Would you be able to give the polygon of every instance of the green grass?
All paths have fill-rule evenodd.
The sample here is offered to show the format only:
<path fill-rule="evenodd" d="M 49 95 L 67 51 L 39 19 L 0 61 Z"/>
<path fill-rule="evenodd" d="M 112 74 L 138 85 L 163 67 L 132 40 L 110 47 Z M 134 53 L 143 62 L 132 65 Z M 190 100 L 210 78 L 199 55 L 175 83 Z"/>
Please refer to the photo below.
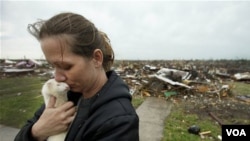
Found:
<path fill-rule="evenodd" d="M 133 107 L 137 108 L 143 103 L 145 99 L 143 97 L 136 95 L 138 96 L 133 96 L 132 101 L 132 103 Z"/>
<path fill-rule="evenodd" d="M 32 117 L 36 109 L 38 109 L 43 102 L 43 100 L 41 94 L 41 88 L 43 84 L 44 80 L 38 77 L 16 77 L 14 78 L 8 78 L 0 79 L 0 124 L 2 124 L 14 127 L 20 128 L 27 120 L 28 119 Z"/>
<path fill-rule="evenodd" d="M 240 82 L 232 82 L 229 84 L 232 84 L 234 86 L 233 91 L 234 94 L 237 95 L 244 95 L 248 94 L 249 96 L 250 92 L 250 88 L 249 84 Z"/>
<path fill-rule="evenodd" d="M 170 114 L 165 121 L 164 136 L 162 140 L 163 141 L 207 141 L 216 140 L 217 136 L 221 134 L 220 126 L 210 119 L 199 119 L 197 115 L 193 114 L 187 114 L 183 111 L 182 107 L 175 106 Z M 200 127 L 201 131 L 201 132 L 210 131 L 211 131 L 211 135 L 210 133 L 208 138 L 206 135 L 204 139 L 203 139 L 198 135 L 192 134 L 188 132 L 188 128 L 193 125 Z"/>

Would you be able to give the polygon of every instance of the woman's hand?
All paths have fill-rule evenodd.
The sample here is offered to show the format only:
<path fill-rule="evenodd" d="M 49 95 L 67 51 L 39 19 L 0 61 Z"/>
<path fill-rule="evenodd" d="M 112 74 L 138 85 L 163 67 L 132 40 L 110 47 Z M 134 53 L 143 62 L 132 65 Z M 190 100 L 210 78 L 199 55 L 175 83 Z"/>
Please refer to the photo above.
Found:
<path fill-rule="evenodd" d="M 56 98 L 52 96 L 49 101 L 49 102 L 38 121 L 34 124 L 31 131 L 34 138 L 35 138 L 39 141 L 41 141 L 46 140 L 49 136 L 57 134 L 63 132 L 67 130 L 71 122 L 73 121 L 76 110 L 73 103 L 71 102 L 67 102 L 64 104 L 56 108 L 54 107 L 56 100 Z"/>

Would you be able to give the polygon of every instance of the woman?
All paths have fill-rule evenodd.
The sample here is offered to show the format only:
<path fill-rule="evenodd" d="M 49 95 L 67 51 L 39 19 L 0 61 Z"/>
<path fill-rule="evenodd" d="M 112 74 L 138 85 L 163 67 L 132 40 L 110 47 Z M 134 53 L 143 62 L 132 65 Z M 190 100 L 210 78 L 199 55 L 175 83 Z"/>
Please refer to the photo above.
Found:
<path fill-rule="evenodd" d="M 28 26 L 29 32 L 37 38 L 41 45 L 41 48 L 47 60 L 55 69 L 55 79 L 59 82 L 66 82 L 70 87 L 68 94 L 69 102 L 57 108 L 54 107 L 56 99 L 52 96 L 47 107 L 43 105 L 24 126 L 17 135 L 15 141 L 45 141 L 49 136 L 57 134 L 61 132 L 68 131 L 65 141 L 135 141 L 139 141 L 139 119 L 131 103 L 131 96 L 128 87 L 118 75 L 113 71 L 110 68 L 114 60 L 114 54 L 109 39 L 106 34 L 98 30 L 95 25 L 84 17 L 74 13 L 61 13 L 46 21 L 40 21 L 34 24 Z"/>

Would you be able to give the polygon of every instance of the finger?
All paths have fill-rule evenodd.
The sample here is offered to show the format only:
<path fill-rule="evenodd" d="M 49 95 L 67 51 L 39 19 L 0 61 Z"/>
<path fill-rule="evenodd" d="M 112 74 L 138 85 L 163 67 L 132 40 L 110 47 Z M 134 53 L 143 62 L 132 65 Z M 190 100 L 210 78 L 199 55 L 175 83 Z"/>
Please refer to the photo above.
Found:
<path fill-rule="evenodd" d="M 72 122 L 73 122 L 73 121 L 75 117 L 75 116 L 76 115 L 72 116 L 67 119 L 69 124 Z"/>
<path fill-rule="evenodd" d="M 73 121 L 75 117 L 76 116 L 72 116 L 68 117 L 65 121 L 64 119 L 64 124 L 67 125 L 71 124 Z"/>
<path fill-rule="evenodd" d="M 56 101 L 56 97 L 52 96 L 51 95 L 48 103 L 47 108 L 54 108 Z"/>
<path fill-rule="evenodd" d="M 74 107 L 70 108 L 70 109 L 66 111 L 66 115 L 70 116 L 74 115 L 76 111 L 76 107 Z"/>
<path fill-rule="evenodd" d="M 74 103 L 70 101 L 68 102 L 67 102 L 58 108 L 60 108 L 60 110 L 66 111 L 73 107 L 74 105 Z"/>

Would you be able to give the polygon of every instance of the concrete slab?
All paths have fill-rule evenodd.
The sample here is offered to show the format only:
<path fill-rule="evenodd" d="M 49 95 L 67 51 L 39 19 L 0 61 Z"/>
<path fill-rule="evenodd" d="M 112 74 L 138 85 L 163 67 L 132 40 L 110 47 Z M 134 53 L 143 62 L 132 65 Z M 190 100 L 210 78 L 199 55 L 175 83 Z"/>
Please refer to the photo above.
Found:
<path fill-rule="evenodd" d="M 19 129 L 15 128 L 2 125 L 0 125 L 0 141 L 14 141 L 14 139 L 16 135 L 19 131 Z"/>
<path fill-rule="evenodd" d="M 139 125 L 139 131 L 140 141 L 161 141 L 162 137 L 163 137 L 164 121 L 168 115 L 171 111 L 172 104 L 171 102 L 167 102 L 165 99 L 153 97 L 148 97 L 137 109 L 136 111 L 138 115 L 140 120 Z"/>

